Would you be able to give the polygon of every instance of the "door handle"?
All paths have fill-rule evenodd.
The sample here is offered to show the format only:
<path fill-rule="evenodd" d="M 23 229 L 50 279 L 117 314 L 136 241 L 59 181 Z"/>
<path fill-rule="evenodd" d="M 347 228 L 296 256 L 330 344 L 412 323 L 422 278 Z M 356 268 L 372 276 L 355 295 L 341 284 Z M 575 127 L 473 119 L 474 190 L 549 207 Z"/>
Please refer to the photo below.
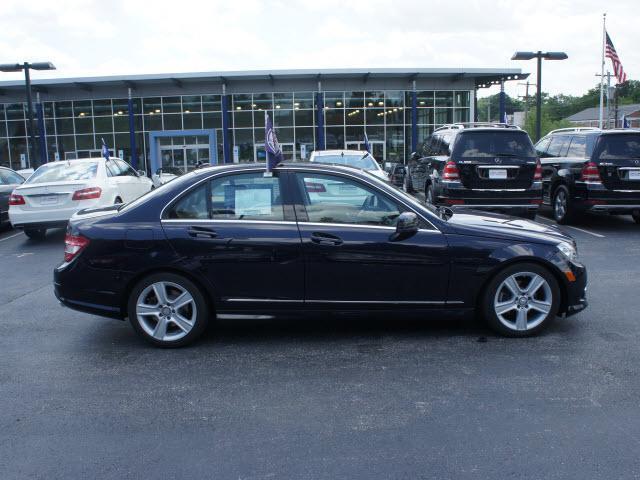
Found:
<path fill-rule="evenodd" d="M 326 245 L 337 246 L 342 244 L 343 240 L 336 236 L 331 234 L 316 232 L 312 233 L 310 238 L 312 242 L 322 245 Z"/>
<path fill-rule="evenodd" d="M 206 227 L 194 226 L 190 226 L 187 231 L 188 235 L 195 238 L 209 238 L 213 239 L 219 237 L 216 231 L 210 228 Z"/>

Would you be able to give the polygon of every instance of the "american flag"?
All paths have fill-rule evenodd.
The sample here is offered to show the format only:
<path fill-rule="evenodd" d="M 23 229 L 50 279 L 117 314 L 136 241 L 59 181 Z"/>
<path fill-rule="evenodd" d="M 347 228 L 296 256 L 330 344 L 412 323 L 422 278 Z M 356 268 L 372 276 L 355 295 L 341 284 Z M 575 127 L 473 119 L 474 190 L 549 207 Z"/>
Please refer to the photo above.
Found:
<path fill-rule="evenodd" d="M 605 56 L 611 59 L 613 66 L 615 76 L 619 83 L 623 83 L 627 81 L 627 76 L 624 70 L 618 55 L 612 42 L 607 32 L 606 37 Z"/>

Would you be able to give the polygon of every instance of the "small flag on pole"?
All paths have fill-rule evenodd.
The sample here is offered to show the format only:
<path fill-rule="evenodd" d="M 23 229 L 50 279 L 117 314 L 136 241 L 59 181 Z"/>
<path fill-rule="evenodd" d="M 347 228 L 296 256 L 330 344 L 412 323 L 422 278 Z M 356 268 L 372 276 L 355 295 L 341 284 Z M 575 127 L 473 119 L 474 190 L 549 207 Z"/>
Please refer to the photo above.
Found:
<path fill-rule="evenodd" d="M 613 66 L 614 74 L 619 84 L 627 81 L 627 76 L 624 70 L 619 57 L 613 44 L 607 32 L 606 32 L 605 57 L 606 57 L 611 59 Z"/>
<path fill-rule="evenodd" d="M 103 157 L 107 160 L 111 159 L 110 158 L 110 154 L 109 149 L 103 138 L 101 139 L 102 143 L 102 147 L 101 152 Z"/>
<path fill-rule="evenodd" d="M 369 153 L 371 153 L 370 148 L 370 146 L 366 132 L 364 134 L 364 146 L 365 150 Z"/>
<path fill-rule="evenodd" d="M 271 120 L 266 111 L 265 114 L 265 140 L 266 162 L 266 171 L 269 172 L 279 163 L 283 161 L 282 151 L 280 146 Z"/>

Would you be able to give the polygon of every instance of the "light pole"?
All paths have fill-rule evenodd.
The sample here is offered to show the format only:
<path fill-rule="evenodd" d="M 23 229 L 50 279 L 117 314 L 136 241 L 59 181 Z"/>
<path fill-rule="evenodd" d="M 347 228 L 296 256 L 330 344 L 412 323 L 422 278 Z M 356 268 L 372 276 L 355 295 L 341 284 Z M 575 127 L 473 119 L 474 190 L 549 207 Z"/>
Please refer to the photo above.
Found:
<path fill-rule="evenodd" d="M 0 64 L 0 71 L 5 72 L 15 72 L 24 70 L 25 76 L 25 82 L 27 106 L 29 127 L 30 167 L 35 168 L 39 167 L 36 154 L 34 116 L 33 111 L 31 87 L 31 83 L 29 69 L 40 70 L 54 70 L 55 66 L 50 62 L 33 62 L 35 63 L 23 62 L 25 63 L 5 64 Z"/>
<path fill-rule="evenodd" d="M 534 52 L 523 52 L 517 51 L 511 58 L 511 60 L 530 60 L 536 57 L 537 61 L 537 80 L 536 103 L 536 130 L 535 141 L 539 140 L 541 136 L 541 71 L 542 59 L 549 60 L 564 60 L 568 58 L 568 55 L 564 52 L 544 52 L 540 51 Z"/>

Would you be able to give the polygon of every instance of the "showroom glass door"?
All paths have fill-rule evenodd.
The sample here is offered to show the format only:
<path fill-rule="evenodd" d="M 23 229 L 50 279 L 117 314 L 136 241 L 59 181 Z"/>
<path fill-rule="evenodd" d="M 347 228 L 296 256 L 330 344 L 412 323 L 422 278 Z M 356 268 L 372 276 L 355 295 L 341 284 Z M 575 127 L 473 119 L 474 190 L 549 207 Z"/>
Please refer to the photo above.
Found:
<path fill-rule="evenodd" d="M 279 143 L 282 150 L 284 162 L 296 161 L 296 151 L 294 143 Z M 264 162 L 266 157 L 264 144 L 254 144 L 254 160 L 257 162 Z"/>

